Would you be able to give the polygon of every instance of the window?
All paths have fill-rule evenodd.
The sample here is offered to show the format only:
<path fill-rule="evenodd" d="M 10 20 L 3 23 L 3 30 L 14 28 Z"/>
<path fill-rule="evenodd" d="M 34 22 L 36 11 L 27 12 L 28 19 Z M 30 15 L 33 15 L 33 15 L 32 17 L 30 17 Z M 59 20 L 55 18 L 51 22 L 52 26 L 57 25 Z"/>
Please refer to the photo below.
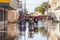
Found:
<path fill-rule="evenodd" d="M 4 11 L 4 21 L 5 19 L 6 21 L 8 16 L 7 11 Z"/>
<path fill-rule="evenodd" d="M 0 21 L 8 20 L 7 19 L 7 11 L 1 10 L 0 11 Z"/>
<path fill-rule="evenodd" d="M 3 21 L 3 16 L 4 18 L 3 11 L 3 10 L 0 10 L 0 21 Z"/>

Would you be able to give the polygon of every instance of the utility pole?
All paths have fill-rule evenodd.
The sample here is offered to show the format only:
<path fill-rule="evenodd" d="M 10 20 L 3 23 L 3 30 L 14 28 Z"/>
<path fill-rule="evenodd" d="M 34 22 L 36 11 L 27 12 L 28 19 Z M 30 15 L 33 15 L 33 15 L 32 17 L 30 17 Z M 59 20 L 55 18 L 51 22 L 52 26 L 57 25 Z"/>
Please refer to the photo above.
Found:
<path fill-rule="evenodd" d="M 24 14 L 26 17 L 26 0 L 24 0 Z"/>
<path fill-rule="evenodd" d="M 22 0 L 19 0 L 18 6 L 19 10 L 19 13 L 22 17 L 23 13 L 23 8 L 22 7 L 23 3 L 22 5 Z"/>
<path fill-rule="evenodd" d="M 48 13 L 49 9 L 48 11 L 49 7 L 49 0 L 46 1 L 48 2 L 47 9 L 47 15 Z M 48 33 L 47 31 L 47 40 L 49 40 Z M 47 30 L 50 30 L 48 28 L 47 26 Z M 48 16 L 47 19 L 48 21 Z"/>
<path fill-rule="evenodd" d="M 24 0 L 24 16 L 26 16 L 26 0 Z M 25 29 L 24 36 L 24 40 L 26 40 L 26 31 Z M 25 26 L 26 28 L 26 25 Z"/>

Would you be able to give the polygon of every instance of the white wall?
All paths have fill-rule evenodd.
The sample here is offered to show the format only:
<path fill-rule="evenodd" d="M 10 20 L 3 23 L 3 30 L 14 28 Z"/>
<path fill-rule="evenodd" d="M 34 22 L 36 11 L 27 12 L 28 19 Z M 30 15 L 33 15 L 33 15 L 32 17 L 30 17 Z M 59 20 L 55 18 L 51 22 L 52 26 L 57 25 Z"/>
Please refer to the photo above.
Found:
<path fill-rule="evenodd" d="M 55 13 L 54 13 L 58 20 L 59 22 L 60 20 L 59 21 L 60 14 L 60 10 L 56 10 Z"/>

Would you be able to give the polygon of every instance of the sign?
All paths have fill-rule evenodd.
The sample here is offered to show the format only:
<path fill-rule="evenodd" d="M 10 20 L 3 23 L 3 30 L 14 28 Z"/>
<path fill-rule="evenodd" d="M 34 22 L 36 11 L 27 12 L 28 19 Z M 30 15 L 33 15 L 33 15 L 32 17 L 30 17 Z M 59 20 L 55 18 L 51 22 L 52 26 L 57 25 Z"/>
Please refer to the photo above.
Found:
<path fill-rule="evenodd" d="M 9 3 L 9 0 L 0 0 L 0 3 Z"/>

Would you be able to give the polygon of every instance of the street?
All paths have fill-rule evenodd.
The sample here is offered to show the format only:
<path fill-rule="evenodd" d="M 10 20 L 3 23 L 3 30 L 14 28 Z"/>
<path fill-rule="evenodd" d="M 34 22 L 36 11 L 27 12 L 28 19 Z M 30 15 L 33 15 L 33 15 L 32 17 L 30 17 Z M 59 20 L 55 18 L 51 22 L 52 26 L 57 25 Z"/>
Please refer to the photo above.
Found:
<path fill-rule="evenodd" d="M 47 40 L 47 35 L 45 35 L 45 36 L 40 33 L 41 32 L 35 33 L 33 32 L 31 36 L 29 33 L 29 29 L 28 31 L 29 27 L 28 29 L 28 23 L 27 21 L 26 28 L 25 36 L 24 37 L 24 33 L 23 31 L 23 35 L 19 35 L 18 40 Z M 38 26 L 40 26 L 42 24 L 39 22 Z M 31 37 L 32 38 L 29 38 L 29 34 Z"/>

